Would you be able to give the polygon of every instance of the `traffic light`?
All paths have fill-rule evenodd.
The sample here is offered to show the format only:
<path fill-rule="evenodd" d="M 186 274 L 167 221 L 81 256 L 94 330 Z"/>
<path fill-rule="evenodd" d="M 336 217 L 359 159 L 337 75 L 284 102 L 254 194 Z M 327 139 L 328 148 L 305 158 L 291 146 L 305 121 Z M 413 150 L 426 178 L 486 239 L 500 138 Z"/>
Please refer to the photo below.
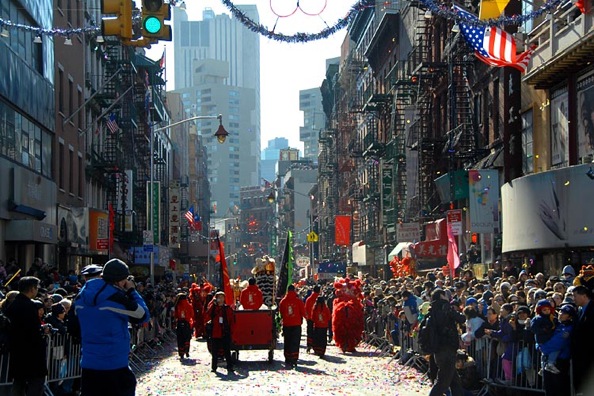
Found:
<path fill-rule="evenodd" d="M 132 0 L 101 0 L 101 11 L 103 15 L 102 20 L 102 36 L 118 36 L 124 39 L 131 39 L 133 31 L 132 26 Z M 110 15 L 116 15 L 114 17 Z"/>
<path fill-rule="evenodd" d="M 142 32 L 143 37 L 167 41 L 172 41 L 172 36 L 171 27 L 165 24 L 165 21 L 169 21 L 171 17 L 170 3 L 166 3 L 162 0 L 142 0 Z"/>

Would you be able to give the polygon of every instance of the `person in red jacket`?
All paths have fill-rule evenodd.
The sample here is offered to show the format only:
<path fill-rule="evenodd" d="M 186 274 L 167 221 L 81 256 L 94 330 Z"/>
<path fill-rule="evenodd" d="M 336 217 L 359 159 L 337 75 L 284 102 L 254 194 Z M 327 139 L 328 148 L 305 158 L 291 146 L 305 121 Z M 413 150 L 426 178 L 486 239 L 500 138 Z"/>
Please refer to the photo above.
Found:
<path fill-rule="evenodd" d="M 183 360 L 184 356 L 189 358 L 190 343 L 192 336 L 192 330 L 194 322 L 194 310 L 186 294 L 184 293 L 179 293 L 176 298 L 174 309 L 174 316 L 177 322 L 176 331 L 179 358 Z"/>
<path fill-rule="evenodd" d="M 311 314 L 312 310 L 316 302 L 320 292 L 320 286 L 315 284 L 312 294 L 306 299 L 305 304 L 305 316 L 307 323 L 307 353 L 309 353 L 312 348 L 313 344 L 313 328 L 314 330 L 313 321 Z"/>
<path fill-rule="evenodd" d="M 295 291 L 295 286 L 290 284 L 286 294 L 279 304 L 279 310 L 282 320 L 284 340 L 284 353 L 286 366 L 295 367 L 298 361 L 301 335 L 302 330 L 301 327 L 303 319 L 305 316 L 305 307 L 303 301 L 299 299 Z"/>
<path fill-rule="evenodd" d="M 315 354 L 321 357 L 324 357 L 327 345 L 327 336 L 329 324 L 331 321 L 331 313 L 327 305 L 323 296 L 318 296 L 316 303 L 310 312 L 310 317 L 313 323 L 313 331 L 312 336 L 313 340 L 312 347 Z"/>
<path fill-rule="evenodd" d="M 232 308 L 225 303 L 225 293 L 219 290 L 215 295 L 213 303 L 209 305 L 208 309 L 204 317 L 207 322 L 212 320 L 212 333 L 209 337 L 210 350 L 212 357 L 212 372 L 216 372 L 219 353 L 222 349 L 227 365 L 228 374 L 234 372 L 230 349 L 231 335 L 233 328 L 233 319 Z"/>
<path fill-rule="evenodd" d="M 262 292 L 259 288 L 256 283 L 256 279 L 252 277 L 248 279 L 248 287 L 241 292 L 240 298 L 240 302 L 244 310 L 257 310 L 262 306 L 263 302 L 263 297 Z"/>

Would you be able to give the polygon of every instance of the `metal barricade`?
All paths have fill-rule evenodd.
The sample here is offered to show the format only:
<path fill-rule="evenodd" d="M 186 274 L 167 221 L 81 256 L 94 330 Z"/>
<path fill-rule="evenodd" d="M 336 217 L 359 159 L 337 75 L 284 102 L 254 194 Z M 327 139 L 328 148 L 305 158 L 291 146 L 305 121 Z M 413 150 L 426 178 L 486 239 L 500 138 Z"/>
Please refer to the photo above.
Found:
<path fill-rule="evenodd" d="M 80 378 L 82 371 L 80 366 L 81 354 L 81 344 L 67 334 L 56 334 L 49 337 L 47 349 L 48 370 L 47 383 L 74 379 Z"/>
<path fill-rule="evenodd" d="M 504 345 L 507 351 L 511 352 L 511 356 L 502 357 L 498 349 L 500 341 L 494 339 L 489 341 L 489 346 L 487 352 L 488 359 L 486 380 L 484 380 L 487 393 L 489 388 L 501 388 L 540 393 L 544 393 L 544 384 L 542 378 L 538 373 L 540 367 L 541 353 L 538 351 L 533 343 L 513 342 L 511 346 Z"/>

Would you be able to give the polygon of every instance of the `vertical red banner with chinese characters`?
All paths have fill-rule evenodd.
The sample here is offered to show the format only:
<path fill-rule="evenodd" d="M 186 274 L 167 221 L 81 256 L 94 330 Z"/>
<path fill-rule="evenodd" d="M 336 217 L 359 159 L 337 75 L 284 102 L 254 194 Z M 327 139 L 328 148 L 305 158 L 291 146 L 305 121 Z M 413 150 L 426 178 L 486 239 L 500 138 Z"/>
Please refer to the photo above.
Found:
<path fill-rule="evenodd" d="M 335 217 L 335 245 L 340 246 L 350 246 L 351 234 L 351 216 L 345 215 L 339 215 Z"/>

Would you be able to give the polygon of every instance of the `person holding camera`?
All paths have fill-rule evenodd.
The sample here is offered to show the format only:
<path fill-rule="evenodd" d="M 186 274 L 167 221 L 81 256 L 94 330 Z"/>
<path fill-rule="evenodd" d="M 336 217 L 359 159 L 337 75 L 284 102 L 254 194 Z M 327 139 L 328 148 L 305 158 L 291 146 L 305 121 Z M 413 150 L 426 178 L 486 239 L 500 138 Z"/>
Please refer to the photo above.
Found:
<path fill-rule="evenodd" d="M 209 347 L 212 357 L 212 362 L 211 371 L 216 373 L 218 359 L 221 353 L 223 354 L 227 363 L 227 370 L 229 374 L 234 371 L 233 366 L 233 362 L 230 351 L 231 337 L 233 321 L 232 308 L 225 303 L 225 293 L 222 291 L 217 291 L 213 300 L 204 316 L 206 322 L 206 334 L 209 340 Z"/>
<path fill-rule="evenodd" d="M 9 349 L 10 353 L 9 372 L 9 379 L 13 380 L 11 395 L 16 396 L 41 396 L 44 392 L 44 380 L 47 373 L 46 342 L 44 335 L 50 333 L 51 325 L 42 326 L 38 308 L 32 299 L 37 296 L 40 282 L 38 278 L 31 276 L 25 276 L 19 280 L 18 285 L 19 292 L 5 311 L 6 316 L 10 320 L 9 335 Z"/>
<path fill-rule="evenodd" d="M 81 360 L 82 376 L 81 396 L 109 395 L 116 396 L 134 396 L 136 387 L 136 378 L 128 366 L 128 361 L 130 350 L 130 334 L 127 323 L 138 324 L 146 323 L 149 319 L 149 311 L 144 301 L 135 289 L 135 284 L 126 264 L 118 259 L 110 259 L 103 268 L 101 278 L 87 282 L 77 296 L 75 304 L 76 314 L 80 322 L 82 342 L 82 356 Z"/>

